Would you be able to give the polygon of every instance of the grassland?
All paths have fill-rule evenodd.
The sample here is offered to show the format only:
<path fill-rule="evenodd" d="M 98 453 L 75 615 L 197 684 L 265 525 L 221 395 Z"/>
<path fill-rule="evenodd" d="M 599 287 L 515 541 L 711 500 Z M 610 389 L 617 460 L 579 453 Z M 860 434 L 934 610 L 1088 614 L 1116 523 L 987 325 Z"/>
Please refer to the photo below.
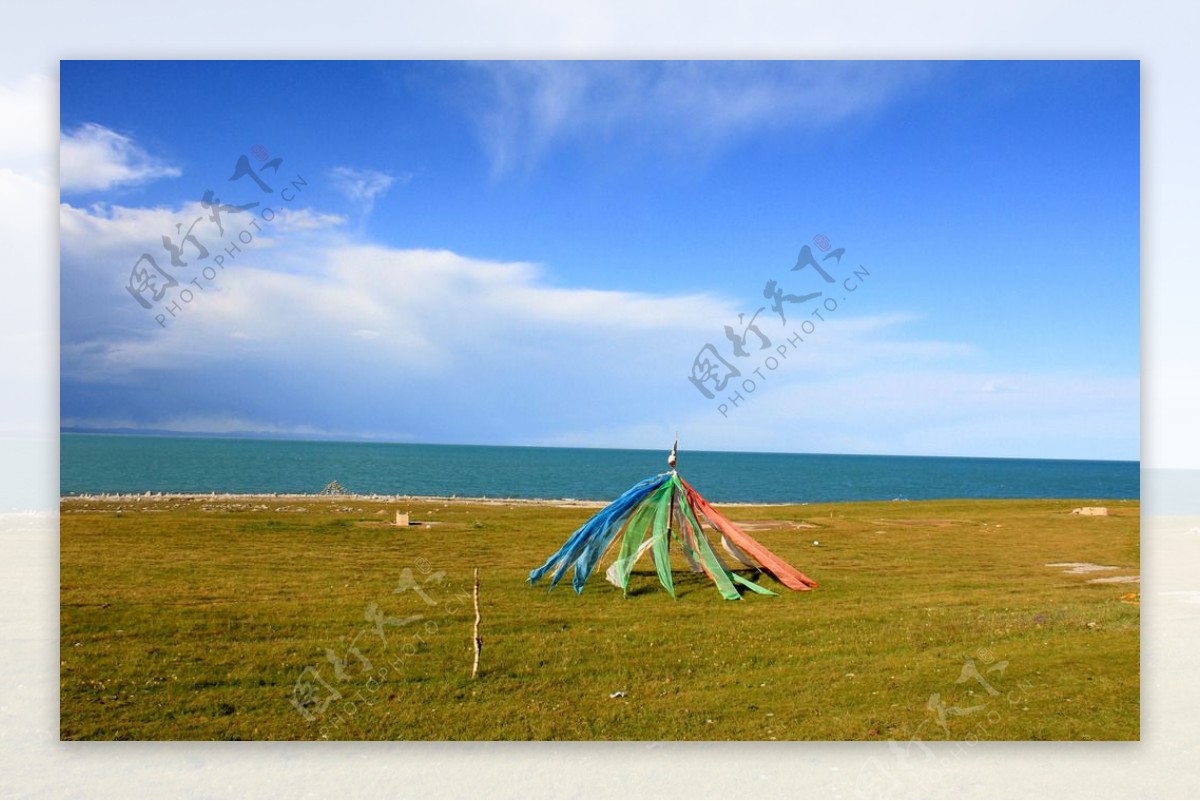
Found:
<path fill-rule="evenodd" d="M 594 509 L 576 506 L 355 498 L 146 498 L 114 500 L 64 499 L 61 504 L 61 738 L 66 739 L 402 739 L 843 740 L 1126 740 L 1139 738 L 1139 612 L 1136 583 L 1091 583 L 1095 577 L 1138 575 L 1139 509 L 1136 503 L 1108 502 L 1109 517 L 1072 516 L 1069 509 L 1097 501 L 957 501 L 722 507 L 757 539 L 821 583 L 812 593 L 793 593 L 766 579 L 782 595 L 727 602 L 679 559 L 675 601 L 659 588 L 648 557 L 635 571 L 628 598 L 595 574 L 582 594 L 527 586 L 525 579 Z M 480 677 L 471 680 L 472 569 L 481 567 L 483 648 Z M 1076 576 L 1047 563 L 1094 563 L 1120 569 Z M 389 525 L 396 511 L 409 511 L 417 524 L 403 529 Z"/>

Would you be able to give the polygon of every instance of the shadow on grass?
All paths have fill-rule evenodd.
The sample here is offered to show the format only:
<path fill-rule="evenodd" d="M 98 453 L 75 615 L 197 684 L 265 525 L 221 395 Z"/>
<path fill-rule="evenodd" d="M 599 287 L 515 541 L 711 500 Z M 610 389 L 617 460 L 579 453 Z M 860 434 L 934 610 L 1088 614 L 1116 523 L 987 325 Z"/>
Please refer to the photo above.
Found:
<path fill-rule="evenodd" d="M 705 573 L 694 573 L 688 572 L 674 572 L 672 575 L 676 600 L 682 600 L 693 594 L 719 593 L 714 583 Z M 629 597 L 638 597 L 666 591 L 659 582 L 657 572 L 642 570 L 631 573 L 630 588 L 625 595 Z M 730 571 L 766 589 L 771 590 L 781 595 L 790 590 L 764 571 L 750 569 Z M 736 584 L 743 597 L 759 595 L 746 588 Z"/>

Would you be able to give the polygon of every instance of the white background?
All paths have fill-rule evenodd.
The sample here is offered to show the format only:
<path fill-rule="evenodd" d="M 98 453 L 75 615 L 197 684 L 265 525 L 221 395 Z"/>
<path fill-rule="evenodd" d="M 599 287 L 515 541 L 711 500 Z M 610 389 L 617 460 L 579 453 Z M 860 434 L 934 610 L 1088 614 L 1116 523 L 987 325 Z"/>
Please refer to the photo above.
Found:
<path fill-rule="evenodd" d="M 0 294 L 0 482 L 30 513 L 0 515 L 0 796 L 7 797 L 652 797 L 1027 797 L 1195 797 L 1200 791 L 1197 741 L 1200 598 L 1200 519 L 1165 516 L 1200 512 L 1200 373 L 1196 351 L 1200 328 L 1194 231 L 1200 210 L 1198 66 L 1200 3 L 1012 2 L 990 6 L 957 2 L 748 2 L 726 7 L 704 2 L 646 2 L 232 3 L 209 0 L 189 4 L 49 3 L 6 7 L 0 52 L 0 86 L 10 89 L 43 75 L 33 103 L 4 105 L 0 129 L 0 259 L 6 278 Z M 56 174 L 59 58 L 285 58 L 1123 58 L 1142 60 L 1142 240 L 1143 468 L 1143 565 L 1142 742 L 1089 744 L 987 743 L 910 752 L 907 763 L 882 743 L 622 744 L 410 744 L 58 743 L 58 582 L 57 509 L 58 343 L 57 197 L 18 176 Z"/>

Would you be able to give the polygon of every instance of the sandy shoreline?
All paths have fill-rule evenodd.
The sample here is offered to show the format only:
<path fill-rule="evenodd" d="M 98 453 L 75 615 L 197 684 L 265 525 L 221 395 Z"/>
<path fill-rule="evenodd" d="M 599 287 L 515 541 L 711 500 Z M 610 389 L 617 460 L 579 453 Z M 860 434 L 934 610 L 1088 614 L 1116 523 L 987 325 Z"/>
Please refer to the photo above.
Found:
<path fill-rule="evenodd" d="M 261 503 L 274 501 L 404 503 L 454 503 L 474 505 L 513 506 L 545 506 L 557 508 L 602 508 L 613 501 L 566 498 L 511 498 L 429 495 L 341 494 L 298 493 L 199 493 L 177 492 L 146 492 L 142 493 L 85 493 L 60 496 L 60 505 L 70 502 L 87 501 L 136 503 L 154 501 L 256 502 Z M 723 507 L 779 507 L 802 506 L 824 503 L 804 501 L 786 502 L 727 502 L 713 501 Z M 887 501 L 862 501 L 858 502 L 828 502 L 833 503 L 878 503 Z"/>
<path fill-rule="evenodd" d="M 191 501 L 267 502 L 272 501 L 335 502 L 364 502 L 387 503 L 414 502 L 465 503 L 487 505 L 535 505 L 601 507 L 609 502 L 570 498 L 554 499 L 545 499 L 417 495 L 286 493 L 198 493 L 176 492 L 147 492 L 143 493 L 85 493 L 60 496 L 60 503 L 75 501 L 132 502 L 180 500 Z"/>
<path fill-rule="evenodd" d="M 430 503 L 505 506 L 543 506 L 555 508 L 602 508 L 612 501 L 568 498 L 512 498 L 424 495 L 283 493 L 199 493 L 177 492 L 145 492 L 141 493 L 87 493 L 60 496 L 60 505 L 81 501 L 139 503 L 154 501 L 194 501 L 242 503 L 291 502 L 321 503 L 326 502 L 389 503 Z M 881 501 L 855 501 L 733 502 L 713 501 L 717 505 L 725 507 L 784 507 L 854 503 L 912 503 L 908 500 Z M 973 500 L 1025 500 L 1032 501 L 1061 500 L 1069 509 L 1072 499 L 968 499 Z M 1112 505 L 1136 504 L 1140 501 L 1119 499 L 1106 501 Z"/>

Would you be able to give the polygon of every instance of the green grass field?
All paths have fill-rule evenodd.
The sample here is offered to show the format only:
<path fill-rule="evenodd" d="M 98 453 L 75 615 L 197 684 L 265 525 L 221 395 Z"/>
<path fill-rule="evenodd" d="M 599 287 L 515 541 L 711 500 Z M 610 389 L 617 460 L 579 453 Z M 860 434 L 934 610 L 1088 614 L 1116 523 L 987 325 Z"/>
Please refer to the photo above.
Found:
<path fill-rule="evenodd" d="M 566 582 L 552 593 L 524 581 L 595 509 L 546 505 L 352 498 L 144 498 L 136 500 L 64 499 L 61 504 L 61 735 L 62 739 L 703 740 L 1130 740 L 1139 738 L 1139 612 L 1136 583 L 1090 583 L 1096 577 L 1139 574 L 1139 505 L 1108 501 L 1109 517 L 1071 516 L 1071 508 L 1097 501 L 940 501 L 717 508 L 822 585 L 811 593 L 794 593 L 765 578 L 782 595 L 725 602 L 704 577 L 693 576 L 677 553 L 676 601 L 659 587 L 648 555 L 635 569 L 629 598 L 603 580 L 603 564 L 577 597 Z M 483 649 L 480 676 L 472 681 L 472 570 L 481 567 Z M 1120 569 L 1073 576 L 1047 563 L 1094 563 Z M 387 524 L 400 510 L 422 523 L 402 530 Z"/>

